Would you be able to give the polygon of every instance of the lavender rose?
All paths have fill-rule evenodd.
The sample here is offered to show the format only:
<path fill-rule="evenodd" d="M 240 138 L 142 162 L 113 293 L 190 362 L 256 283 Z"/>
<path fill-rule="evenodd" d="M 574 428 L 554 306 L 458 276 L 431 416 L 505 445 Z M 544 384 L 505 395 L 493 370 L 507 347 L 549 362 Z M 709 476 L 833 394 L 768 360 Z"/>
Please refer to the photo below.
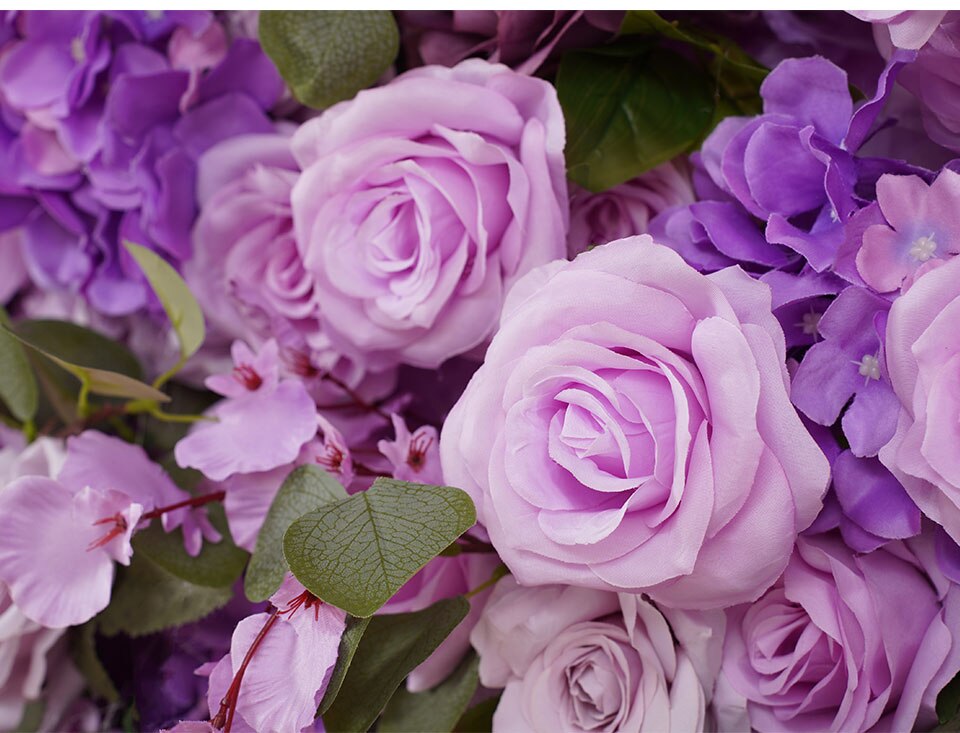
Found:
<path fill-rule="evenodd" d="M 441 435 L 441 458 L 446 481 L 471 493 L 494 545 L 522 584 L 562 582 L 609 590 L 649 593 L 654 600 L 679 607 L 721 607 L 756 598 L 775 581 L 786 565 L 796 534 L 814 521 L 828 482 L 828 463 L 789 403 L 783 331 L 771 313 L 770 290 L 734 267 L 703 277 L 673 252 L 644 235 L 611 243 L 582 254 L 573 263 L 555 262 L 528 275 L 510 293 L 500 328 L 481 367 L 450 414 Z"/>
<path fill-rule="evenodd" d="M 946 579 L 937 565 L 931 534 L 904 543 L 896 542 L 866 555 L 855 554 L 835 535 L 801 538 L 781 581 L 756 603 L 729 610 L 722 674 L 735 690 L 746 697 L 751 727 L 759 731 L 811 731 L 926 730 L 936 724 L 935 701 L 939 692 L 960 668 L 960 639 L 956 636 L 960 614 L 960 588 Z"/>
<path fill-rule="evenodd" d="M 901 403 L 895 435 L 879 452 L 879 459 L 899 480 L 923 513 L 943 526 L 955 541 L 960 542 L 960 454 L 957 449 L 960 427 L 960 341 L 956 327 L 960 312 L 960 257 L 955 257 L 919 277 L 891 307 L 886 332 L 886 364 L 892 386 Z"/>
<path fill-rule="evenodd" d="M 293 154 L 304 171 L 291 193 L 296 237 L 306 270 L 312 275 L 325 329 L 336 348 L 377 370 L 402 362 L 429 369 L 484 342 L 495 328 L 505 290 L 520 276 L 535 266 L 564 256 L 568 214 L 563 154 L 564 124 L 553 86 L 480 60 L 468 60 L 453 68 L 426 67 L 403 74 L 387 85 L 362 92 L 303 125 L 293 137 Z"/>
<path fill-rule="evenodd" d="M 484 686 L 505 688 L 493 719 L 493 731 L 701 731 L 705 729 L 708 708 L 720 662 L 725 620 L 722 612 L 688 612 L 658 608 L 641 597 L 565 586 L 519 587 L 511 577 L 498 582 L 481 619 L 470 638 L 480 655 L 480 676 Z"/>

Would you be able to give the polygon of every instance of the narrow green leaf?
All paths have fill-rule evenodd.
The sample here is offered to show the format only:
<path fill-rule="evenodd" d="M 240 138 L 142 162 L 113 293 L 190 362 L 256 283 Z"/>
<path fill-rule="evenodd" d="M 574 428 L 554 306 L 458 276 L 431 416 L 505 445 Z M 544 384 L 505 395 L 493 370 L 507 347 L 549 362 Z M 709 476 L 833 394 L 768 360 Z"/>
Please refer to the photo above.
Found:
<path fill-rule="evenodd" d="M 0 331 L 0 397 L 7 406 L 13 416 L 22 423 L 33 419 L 38 410 L 39 400 L 37 381 L 21 343 L 5 331 Z M 0 307 L 0 323 L 9 330 L 10 324 L 6 312 Z"/>
<path fill-rule="evenodd" d="M 468 613 L 470 604 L 461 597 L 442 600 L 423 610 L 413 613 L 377 616 L 371 619 L 344 679 L 338 695 L 323 717 L 326 729 L 332 733 L 362 733 L 369 729 L 407 675 L 430 655 Z"/>
<path fill-rule="evenodd" d="M 346 627 L 339 644 L 337 661 L 318 711 L 318 715 L 322 716 L 332 705 L 338 695 L 363 635 L 372 618 L 361 618 L 348 615 L 346 621 Z"/>
<path fill-rule="evenodd" d="M 218 543 L 205 542 L 199 554 L 195 557 L 190 556 L 184 548 L 182 531 L 178 529 L 170 533 L 164 532 L 160 522 L 154 521 L 146 530 L 138 531 L 132 541 L 135 554 L 143 554 L 160 567 L 180 579 L 196 585 L 218 588 L 232 585 L 244 570 L 249 554 L 234 544 L 221 506 L 208 505 L 208 515 L 212 524 L 223 536 Z"/>
<path fill-rule="evenodd" d="M 259 39 L 264 50 L 273 61 L 298 100 L 313 108 L 323 108 L 352 97 L 360 90 L 372 85 L 393 63 L 399 48 L 399 33 L 392 12 L 381 10 L 328 10 L 320 11 L 261 11 L 259 22 Z"/>
<path fill-rule="evenodd" d="M 140 267 L 162 304 L 179 340 L 181 355 L 181 362 L 184 362 L 200 348 L 205 338 L 205 326 L 201 308 L 186 284 L 173 267 L 153 251 L 140 245 L 125 240 L 124 246 Z"/>
<path fill-rule="evenodd" d="M 710 77 L 677 53 L 661 47 L 636 54 L 636 44 L 624 42 L 595 50 L 568 53 L 562 59 L 557 79 L 558 96 L 564 112 L 567 131 L 566 157 L 569 177 L 582 186 L 595 192 L 611 188 L 692 148 L 705 135 L 714 116 L 715 98 Z"/>
<path fill-rule="evenodd" d="M 135 553 L 129 567 L 120 569 L 112 593 L 110 605 L 96 617 L 103 633 L 113 635 L 121 632 L 135 637 L 196 621 L 228 603 L 233 594 L 231 586 L 213 587 L 192 584 L 166 571 L 145 555 Z"/>
<path fill-rule="evenodd" d="M 446 733 L 453 731 L 473 696 L 479 683 L 478 669 L 479 657 L 471 649 L 447 679 L 432 689 L 413 694 L 402 686 L 396 691 L 383 712 L 378 729 L 378 733 L 420 733 L 424 731 L 432 731 Z"/>
<path fill-rule="evenodd" d="M 119 694 L 114 684 L 106 670 L 100 661 L 96 651 L 95 637 L 97 621 L 91 620 L 81 626 L 72 628 L 68 631 L 69 637 L 68 649 L 73 662 L 84 678 L 91 693 L 96 697 L 111 703 L 119 701 Z"/>
<path fill-rule="evenodd" d="M 244 586 L 247 597 L 254 602 L 266 600 L 280 587 L 285 574 L 289 568 L 283 554 L 283 537 L 288 528 L 296 519 L 329 503 L 348 498 L 346 491 L 332 475 L 314 465 L 305 465 L 294 469 L 286 478 L 273 501 L 258 535 L 257 543 L 245 576 Z"/>
<path fill-rule="evenodd" d="M 457 723 L 454 729 L 457 733 L 486 733 L 492 730 L 492 721 L 501 697 L 497 695 L 481 702 L 468 709 Z"/>
<path fill-rule="evenodd" d="M 476 522 L 475 508 L 468 494 L 451 487 L 418 485 L 379 477 L 370 489 L 302 516 L 291 524 L 284 537 L 283 550 L 289 567 L 301 583 L 319 598 L 353 615 L 364 617 L 372 615 L 412 576 Z"/>
<path fill-rule="evenodd" d="M 27 701 L 23 709 L 23 713 L 20 721 L 12 730 L 18 733 L 35 733 L 41 730 L 41 725 L 43 718 L 45 707 L 45 702 L 41 699 Z"/>
<path fill-rule="evenodd" d="M 164 403 L 170 399 L 162 392 L 138 380 L 120 372 L 72 362 L 60 355 L 61 343 L 50 337 L 56 332 L 66 337 L 66 348 L 76 348 L 78 338 L 86 341 L 99 340 L 111 343 L 109 339 L 98 335 L 91 338 L 93 332 L 71 324 L 53 321 L 35 321 L 18 325 L 15 332 L 4 327 L 5 332 L 86 384 L 91 393 L 107 396 L 134 399 L 146 399 Z M 50 345 L 43 346 L 29 337 L 30 332 L 45 331 L 45 339 Z"/>

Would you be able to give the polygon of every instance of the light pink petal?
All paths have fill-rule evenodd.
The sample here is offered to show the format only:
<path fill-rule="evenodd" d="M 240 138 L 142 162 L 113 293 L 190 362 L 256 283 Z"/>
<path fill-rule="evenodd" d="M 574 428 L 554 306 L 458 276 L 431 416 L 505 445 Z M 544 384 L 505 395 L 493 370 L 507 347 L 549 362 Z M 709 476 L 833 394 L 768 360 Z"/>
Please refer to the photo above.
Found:
<path fill-rule="evenodd" d="M 117 512 L 125 512 L 129 522 L 135 525 L 141 509 L 120 493 L 103 494 L 87 488 L 75 494 L 54 480 L 38 477 L 27 477 L 15 481 L 0 493 L 0 577 L 8 586 L 14 602 L 27 617 L 46 626 L 55 628 L 81 624 L 108 605 L 113 577 L 113 560 L 110 556 L 128 557 L 130 526 L 124 536 L 116 537 L 107 546 L 88 550 L 89 546 L 104 535 L 105 526 L 93 523 Z"/>
<path fill-rule="evenodd" d="M 316 411 L 314 403 L 301 382 L 287 379 L 273 390 L 253 392 L 242 398 L 225 400 L 214 407 L 210 414 L 219 421 L 198 423 L 191 432 L 175 446 L 175 457 L 180 466 L 196 468 L 213 480 L 220 481 L 236 473 L 247 473 L 269 470 L 294 461 L 303 445 L 316 434 Z"/>

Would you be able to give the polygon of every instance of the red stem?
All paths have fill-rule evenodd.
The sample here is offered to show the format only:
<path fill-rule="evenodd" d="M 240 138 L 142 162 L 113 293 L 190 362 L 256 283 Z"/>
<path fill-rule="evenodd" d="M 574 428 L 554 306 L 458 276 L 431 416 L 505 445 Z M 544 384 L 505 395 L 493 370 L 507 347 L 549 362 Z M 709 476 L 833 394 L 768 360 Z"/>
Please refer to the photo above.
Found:
<path fill-rule="evenodd" d="M 164 514 L 185 507 L 199 507 L 217 501 L 223 500 L 225 496 L 225 491 L 219 491 L 192 498 L 173 504 L 156 508 L 146 513 L 141 516 L 141 521 L 155 519 L 160 517 Z"/>
<path fill-rule="evenodd" d="M 266 635 L 278 619 L 279 609 L 274 609 L 253 641 L 221 702 L 217 715 L 210 721 L 213 726 L 223 730 L 223 733 L 230 733 L 238 702 L 240 689 L 245 672 L 257 649 Z"/>

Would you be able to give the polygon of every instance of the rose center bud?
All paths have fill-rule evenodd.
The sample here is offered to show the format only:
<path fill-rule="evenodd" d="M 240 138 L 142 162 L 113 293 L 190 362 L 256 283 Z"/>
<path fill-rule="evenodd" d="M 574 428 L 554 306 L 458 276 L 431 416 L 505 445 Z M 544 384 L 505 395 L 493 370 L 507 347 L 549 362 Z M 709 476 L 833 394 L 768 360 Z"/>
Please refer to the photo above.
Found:
<path fill-rule="evenodd" d="M 247 364 L 242 364 L 235 367 L 232 371 L 233 378 L 247 389 L 253 391 L 259 389 L 263 382 L 262 378 L 253 367 Z"/>

